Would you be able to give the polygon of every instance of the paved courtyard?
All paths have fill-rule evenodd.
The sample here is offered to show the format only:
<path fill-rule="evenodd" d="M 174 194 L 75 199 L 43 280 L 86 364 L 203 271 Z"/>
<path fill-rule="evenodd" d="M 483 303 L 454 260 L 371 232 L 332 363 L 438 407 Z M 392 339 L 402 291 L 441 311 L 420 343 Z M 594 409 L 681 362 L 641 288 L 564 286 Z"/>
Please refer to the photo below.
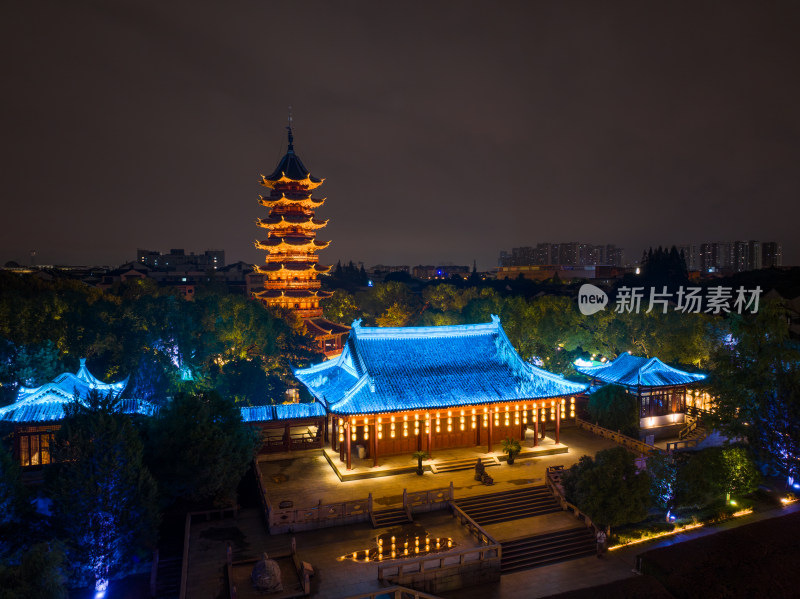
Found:
<path fill-rule="evenodd" d="M 226 596 L 224 569 L 226 546 L 232 544 L 234 560 L 252 559 L 264 552 L 286 551 L 295 537 L 299 558 L 313 564 L 312 595 L 327 599 L 339 599 L 379 589 L 376 562 L 358 563 L 341 557 L 376 546 L 376 536 L 390 529 L 374 529 L 367 523 L 290 534 L 268 535 L 261 510 L 249 509 L 223 521 L 197 522 L 192 524 L 188 570 L 188 598 L 217 599 Z M 272 501 L 292 500 L 296 506 L 335 502 L 363 498 L 371 491 L 377 505 L 392 505 L 401 503 L 403 487 L 411 491 L 446 487 L 453 481 L 456 498 L 543 483 L 546 466 L 561 464 L 567 467 L 585 454 L 592 455 L 613 445 L 603 439 L 576 428 L 567 428 L 560 439 L 570 448 L 566 454 L 520 460 L 512 466 L 504 464 L 486 469 L 497 481 L 492 488 L 474 482 L 471 470 L 419 476 L 413 474 L 340 482 L 320 451 L 279 455 L 260 465 Z M 709 527 L 611 552 L 602 560 L 591 557 L 503 575 L 499 582 L 441 594 L 446 597 L 472 599 L 515 597 L 544 597 L 568 590 L 597 585 L 632 576 L 636 555 L 648 549 L 712 533 L 720 527 Z M 576 520 L 563 511 L 536 517 L 489 525 L 485 530 L 501 541 L 517 537 L 575 526 Z M 415 514 L 415 525 L 432 537 L 450 538 L 458 549 L 477 546 L 477 541 L 466 533 L 448 510 Z M 732 526 L 770 516 L 766 514 L 754 514 L 723 525 Z M 800 509 L 796 503 L 790 510 Z"/>
<path fill-rule="evenodd" d="M 485 470 L 494 478 L 495 484 L 489 488 L 474 480 L 473 469 L 435 474 L 427 470 L 422 476 L 411 473 L 368 479 L 340 481 L 320 450 L 316 451 L 274 454 L 259 464 L 271 503 L 276 507 L 283 501 L 291 501 L 294 507 L 299 508 L 366 498 L 371 491 L 376 508 L 402 504 L 403 489 L 412 492 L 448 487 L 452 481 L 456 498 L 506 490 L 525 485 L 543 485 L 547 466 L 562 465 L 567 467 L 576 462 L 583 455 L 593 455 L 616 444 L 574 427 L 563 427 L 560 442 L 568 448 L 566 453 L 531 458 L 521 457 L 511 467 L 504 462 L 499 466 L 490 467 Z M 474 457 L 491 455 L 470 448 L 437 453 L 435 457 Z M 409 456 L 390 456 L 390 461 L 415 465 L 415 461 Z M 554 442 L 548 438 L 542 443 L 542 447 L 553 446 Z"/>

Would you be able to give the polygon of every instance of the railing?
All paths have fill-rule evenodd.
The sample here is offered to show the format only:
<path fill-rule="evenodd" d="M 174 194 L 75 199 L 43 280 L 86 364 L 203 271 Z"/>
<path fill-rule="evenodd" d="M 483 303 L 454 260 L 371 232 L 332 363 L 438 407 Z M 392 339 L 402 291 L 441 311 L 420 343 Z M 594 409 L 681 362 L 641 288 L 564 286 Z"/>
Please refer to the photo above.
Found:
<path fill-rule="evenodd" d="M 345 599 L 381 599 L 385 598 L 394 599 L 441 599 L 440 597 L 402 586 L 395 585 L 377 590 L 362 594 L 351 596 Z"/>
<path fill-rule="evenodd" d="M 711 414 L 709 410 L 702 409 L 691 405 L 686 405 L 686 411 L 687 415 L 691 416 L 698 419 Z"/>
<path fill-rule="evenodd" d="M 260 453 L 266 453 L 288 451 L 296 449 L 308 449 L 321 448 L 323 444 L 321 430 L 316 435 L 310 432 L 298 433 L 289 433 L 288 439 L 283 430 L 273 429 L 271 431 L 278 434 L 270 434 L 270 429 L 263 429 L 261 436 L 261 444 Z"/>
<path fill-rule="evenodd" d="M 453 482 L 448 487 L 416 492 L 407 492 L 404 488 L 403 497 L 403 505 L 409 515 L 415 511 L 432 511 L 435 509 L 442 509 L 447 506 L 448 502 L 452 501 L 454 497 Z"/>
<path fill-rule="evenodd" d="M 204 516 L 206 520 L 210 520 L 212 515 L 217 515 L 221 518 L 225 517 L 226 512 L 232 512 L 234 517 L 238 512 L 239 506 L 231 506 L 231 507 L 187 513 L 185 521 L 184 540 L 182 563 L 181 578 L 179 594 L 179 599 L 186 599 L 186 587 L 188 580 L 189 552 L 191 522 L 193 518 Z"/>
<path fill-rule="evenodd" d="M 592 521 L 588 515 L 580 511 L 578 507 L 566 500 L 561 483 L 561 479 L 563 474 L 563 466 L 547 467 L 545 480 L 546 484 L 564 511 L 571 512 L 578 520 L 582 521 L 585 525 L 593 530 L 596 535 L 599 529 Z"/>
<path fill-rule="evenodd" d="M 490 564 L 496 562 L 498 569 L 501 558 L 501 547 L 499 543 L 493 545 L 452 551 L 438 555 L 431 555 L 413 559 L 403 559 L 394 564 L 383 564 L 378 566 L 378 579 L 382 582 L 387 581 L 391 582 L 390 577 L 400 579 L 403 575 L 414 574 L 420 574 L 433 571 L 440 572 L 461 568 L 466 565 L 477 564 Z"/>
<path fill-rule="evenodd" d="M 263 479 L 263 476 L 258 464 L 257 460 L 253 460 L 253 465 L 259 490 L 259 494 L 267 525 L 269 525 L 271 510 L 271 505 Z"/>
<path fill-rule="evenodd" d="M 362 515 L 365 521 L 369 516 L 369 499 L 365 499 L 327 504 L 319 504 L 313 507 L 281 509 L 272 509 L 269 516 L 269 526 L 272 533 L 274 528 L 299 526 L 303 529 L 319 528 L 343 524 L 347 521 L 358 521 Z"/>
<path fill-rule="evenodd" d="M 483 545 L 500 545 L 497 541 L 479 525 L 455 503 L 452 500 L 449 504 L 454 516 L 458 518 L 462 526 L 466 526 L 469 532 L 479 540 Z"/>
<path fill-rule="evenodd" d="M 679 440 L 682 440 L 696 430 L 698 425 L 698 421 L 694 419 L 682 430 L 678 432 L 678 436 Z"/>
<path fill-rule="evenodd" d="M 581 428 L 610 440 L 624 447 L 637 454 L 644 454 L 655 451 L 659 452 L 663 451 L 658 448 L 623 434 L 618 431 L 613 431 L 581 419 L 576 417 L 576 424 Z"/>
<path fill-rule="evenodd" d="M 682 448 L 687 449 L 691 447 L 697 447 L 699 440 L 697 439 L 690 439 L 674 442 L 668 442 L 666 445 L 666 450 L 668 453 Z"/>

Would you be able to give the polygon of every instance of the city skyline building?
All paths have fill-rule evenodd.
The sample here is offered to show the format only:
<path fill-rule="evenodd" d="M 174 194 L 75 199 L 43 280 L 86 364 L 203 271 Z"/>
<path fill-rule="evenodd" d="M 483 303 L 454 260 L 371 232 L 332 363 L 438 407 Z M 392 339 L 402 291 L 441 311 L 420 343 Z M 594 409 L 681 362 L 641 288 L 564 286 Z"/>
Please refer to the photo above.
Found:
<path fill-rule="evenodd" d="M 167 253 L 144 249 L 137 249 L 136 262 L 153 269 L 169 271 L 187 269 L 204 270 L 211 269 L 216 270 L 225 266 L 225 250 L 208 249 L 199 255 L 192 252 L 186 254 L 183 248 L 173 248 Z"/>
<path fill-rule="evenodd" d="M 737 241 L 728 241 L 708 242 L 700 245 L 699 256 L 699 269 L 703 272 L 740 272 L 782 266 L 782 249 L 781 244 L 773 241 L 767 242 L 761 242 L 754 240 L 739 240 Z"/>
<path fill-rule="evenodd" d="M 532 246 L 527 246 L 512 248 L 511 252 L 501 251 L 498 263 L 499 267 L 546 265 L 561 266 L 595 266 L 599 265 L 624 266 L 624 249 L 617 247 L 613 244 L 592 244 L 580 242 L 563 242 L 557 243 L 545 242 Z"/>

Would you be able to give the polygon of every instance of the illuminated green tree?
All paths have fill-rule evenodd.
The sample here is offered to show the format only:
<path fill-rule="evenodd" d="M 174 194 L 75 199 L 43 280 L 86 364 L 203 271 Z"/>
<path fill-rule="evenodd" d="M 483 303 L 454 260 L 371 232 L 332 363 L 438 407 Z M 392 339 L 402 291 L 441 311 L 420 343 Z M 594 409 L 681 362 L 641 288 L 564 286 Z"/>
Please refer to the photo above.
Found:
<path fill-rule="evenodd" d="M 333 295 L 322 303 L 323 309 L 324 317 L 334 322 L 340 323 L 348 325 L 360 316 L 361 312 L 356 303 L 353 295 L 342 289 L 337 289 L 333 291 Z"/>
<path fill-rule="evenodd" d="M 125 570 L 135 554 L 144 559 L 156 544 L 159 517 L 155 482 L 142 461 L 142 444 L 129 416 L 120 413 L 118 401 L 94 394 L 89 397 L 86 408 L 78 400 L 66 406 L 66 417 L 56 437 L 53 460 L 58 463 L 50 473 L 48 492 L 52 500 L 53 521 L 60 537 L 66 540 L 70 568 L 76 581 L 83 581 L 88 576 L 92 578 L 97 591 L 105 590 L 110 578 Z"/>

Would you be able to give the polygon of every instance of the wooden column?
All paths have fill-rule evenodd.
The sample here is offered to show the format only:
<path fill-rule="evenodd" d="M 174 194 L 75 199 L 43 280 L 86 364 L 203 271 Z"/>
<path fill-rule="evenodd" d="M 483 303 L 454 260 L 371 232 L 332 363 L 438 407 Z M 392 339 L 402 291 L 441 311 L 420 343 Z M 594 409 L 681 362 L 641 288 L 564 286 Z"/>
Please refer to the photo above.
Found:
<path fill-rule="evenodd" d="M 539 442 L 538 432 L 539 409 L 534 405 L 532 412 L 532 416 L 534 436 L 534 447 L 537 447 Z"/>
<path fill-rule="evenodd" d="M 373 436 L 373 467 L 378 467 L 378 435 L 377 418 L 378 417 L 374 416 L 372 425 L 373 431 L 372 438 Z"/>
<path fill-rule="evenodd" d="M 556 408 L 556 420 L 555 441 L 557 444 L 560 443 L 560 415 L 561 407 L 560 403 L 557 403 Z"/>
<path fill-rule="evenodd" d="M 344 439 L 346 447 L 346 469 L 349 470 L 351 469 L 351 455 L 352 445 L 350 435 L 351 437 L 351 424 L 349 416 L 345 421 L 345 439 Z"/>
<path fill-rule="evenodd" d="M 343 435 L 344 431 L 342 430 L 345 425 L 337 422 L 338 433 L 337 436 L 337 440 L 340 457 L 340 461 L 345 462 L 345 448 L 347 439 L 345 434 L 340 442 L 338 439 L 339 435 Z"/>
<path fill-rule="evenodd" d="M 337 419 L 334 415 L 331 418 L 331 436 L 330 440 L 331 444 L 331 449 L 335 451 L 338 449 L 338 432 Z"/>
<path fill-rule="evenodd" d="M 490 408 L 488 414 L 489 417 L 488 422 L 488 429 L 487 440 L 488 446 L 487 453 L 492 453 L 493 437 L 493 409 Z"/>
<path fill-rule="evenodd" d="M 324 432 L 323 443 L 327 443 L 329 439 L 329 437 L 328 416 L 327 415 L 324 421 Z"/>
<path fill-rule="evenodd" d="M 433 458 L 432 457 L 432 442 L 433 426 L 433 422 L 431 418 L 430 413 L 426 413 L 427 419 L 426 421 L 428 430 L 427 435 L 427 451 L 429 459 Z"/>

